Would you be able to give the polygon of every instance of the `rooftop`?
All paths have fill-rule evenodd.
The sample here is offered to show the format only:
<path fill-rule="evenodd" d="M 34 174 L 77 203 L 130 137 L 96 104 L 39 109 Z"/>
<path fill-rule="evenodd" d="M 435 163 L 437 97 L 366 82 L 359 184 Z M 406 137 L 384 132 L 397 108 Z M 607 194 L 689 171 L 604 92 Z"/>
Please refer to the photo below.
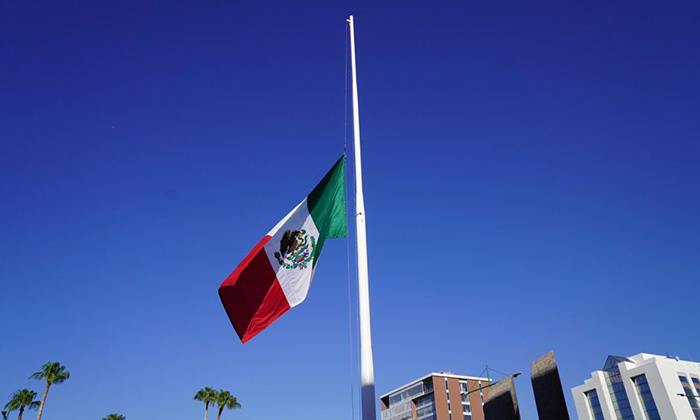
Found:
<path fill-rule="evenodd" d="M 423 376 L 395 389 L 380 396 L 380 398 L 384 398 L 415 384 L 433 376 L 461 379 L 462 380 L 479 380 L 488 381 L 489 379 L 485 377 L 467 376 L 461 375 L 457 375 L 451 372 L 440 372 L 438 373 L 434 372 Z"/>

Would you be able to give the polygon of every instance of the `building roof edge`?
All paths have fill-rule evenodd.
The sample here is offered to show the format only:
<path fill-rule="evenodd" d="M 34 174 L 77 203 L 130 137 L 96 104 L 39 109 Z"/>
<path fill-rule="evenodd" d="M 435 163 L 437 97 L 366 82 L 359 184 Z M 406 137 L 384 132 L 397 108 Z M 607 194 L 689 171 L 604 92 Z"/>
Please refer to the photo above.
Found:
<path fill-rule="evenodd" d="M 412 385 L 433 376 L 453 378 L 461 379 L 482 380 L 488 381 L 490 378 L 472 376 L 458 375 L 452 373 L 448 373 L 440 372 L 442 373 L 432 372 L 410 382 L 384 394 L 380 396 L 380 399 L 386 397 Z"/>

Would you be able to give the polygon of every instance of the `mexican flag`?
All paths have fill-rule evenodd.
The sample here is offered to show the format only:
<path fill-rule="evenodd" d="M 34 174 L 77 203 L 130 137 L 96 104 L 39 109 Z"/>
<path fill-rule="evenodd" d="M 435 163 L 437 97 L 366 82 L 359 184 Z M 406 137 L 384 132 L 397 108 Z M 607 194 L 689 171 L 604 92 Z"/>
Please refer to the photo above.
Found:
<path fill-rule="evenodd" d="M 345 155 L 343 155 L 310 194 L 273 228 L 250 252 L 220 286 L 219 295 L 230 320 L 242 342 L 246 342 L 263 330 L 288 310 L 304 301 L 307 295 L 325 239 L 347 237 L 347 229 L 345 195 Z"/>

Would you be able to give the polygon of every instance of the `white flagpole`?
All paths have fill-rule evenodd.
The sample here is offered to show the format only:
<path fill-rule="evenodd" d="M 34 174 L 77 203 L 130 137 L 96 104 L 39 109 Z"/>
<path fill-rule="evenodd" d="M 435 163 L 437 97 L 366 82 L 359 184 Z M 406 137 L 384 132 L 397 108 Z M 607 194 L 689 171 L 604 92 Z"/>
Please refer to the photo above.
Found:
<path fill-rule="evenodd" d="M 375 384 L 371 338 L 371 331 L 367 253 L 366 226 L 362 179 L 360 140 L 359 114 L 355 46 L 354 27 L 354 22 L 352 14 L 348 20 L 350 33 L 352 78 L 354 145 L 356 196 L 356 226 L 357 248 L 358 286 L 360 342 L 361 390 L 361 420 L 376 420 Z"/>

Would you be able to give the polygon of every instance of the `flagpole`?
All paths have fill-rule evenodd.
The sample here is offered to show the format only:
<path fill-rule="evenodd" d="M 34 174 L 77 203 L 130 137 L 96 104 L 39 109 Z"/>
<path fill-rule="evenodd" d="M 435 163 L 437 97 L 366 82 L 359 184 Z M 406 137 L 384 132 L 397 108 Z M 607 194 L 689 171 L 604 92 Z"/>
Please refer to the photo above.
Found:
<path fill-rule="evenodd" d="M 358 94 L 355 49 L 354 22 L 352 14 L 347 20 L 349 24 L 351 53 L 353 113 L 354 148 L 356 195 L 356 223 L 359 313 L 360 341 L 361 395 L 361 420 L 376 420 L 375 384 L 371 338 L 367 252 L 366 226 L 364 200 L 362 182 Z"/>

